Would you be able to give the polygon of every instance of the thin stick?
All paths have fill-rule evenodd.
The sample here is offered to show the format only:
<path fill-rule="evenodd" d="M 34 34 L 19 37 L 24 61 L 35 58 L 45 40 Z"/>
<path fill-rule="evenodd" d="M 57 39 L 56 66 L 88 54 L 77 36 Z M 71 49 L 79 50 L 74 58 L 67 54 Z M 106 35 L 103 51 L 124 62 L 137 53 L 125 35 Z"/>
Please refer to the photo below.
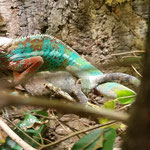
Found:
<path fill-rule="evenodd" d="M 52 110 L 53 117 L 54 115 L 55 119 L 62 128 L 67 132 L 67 130 L 64 126 L 57 118 L 58 117 L 55 117 L 55 115 Z"/>
<path fill-rule="evenodd" d="M 127 96 L 120 97 L 113 100 L 117 101 L 121 99 L 134 98 L 136 97 L 136 93 L 135 95 Z"/>
<path fill-rule="evenodd" d="M 67 139 L 82 133 L 84 133 L 98 128 L 109 125 L 116 123 L 116 121 L 112 121 L 108 122 L 104 124 L 99 125 L 92 127 L 79 131 L 73 133 L 69 135 L 58 140 L 54 142 L 40 147 L 38 150 L 43 150 L 41 149 L 47 148 L 51 146 L 53 146 L 63 141 L 67 140 Z"/>
<path fill-rule="evenodd" d="M 131 106 L 131 104 L 128 104 L 124 106 L 116 110 L 116 111 L 120 111 L 125 109 Z"/>
<path fill-rule="evenodd" d="M 131 65 L 132 68 L 141 78 L 142 76 L 133 65 Z"/>
<path fill-rule="evenodd" d="M 143 65 L 140 59 L 137 59 L 141 66 L 142 65 L 143 67 Z M 136 53 L 133 53 L 135 57 L 137 57 Z"/>
<path fill-rule="evenodd" d="M 12 122 L 7 118 L 4 118 L 9 122 L 16 128 L 25 135 L 25 136 L 38 145 L 41 146 L 41 144 L 37 142 L 37 141 L 32 138 L 26 133 Z"/>
<path fill-rule="evenodd" d="M 139 60 L 143 57 L 139 56 L 123 56 L 122 59 L 129 58 L 137 58 L 138 61 L 141 61 Z"/>
<path fill-rule="evenodd" d="M 18 144 L 25 150 L 36 150 L 36 149 L 32 147 L 24 141 L 13 131 L 12 131 L 4 121 L 3 118 L 0 117 L 0 126 L 7 134 L 11 139 L 12 137 L 12 141 L 13 140 Z"/>
<path fill-rule="evenodd" d="M 121 53 L 111 54 L 112 56 L 116 56 L 129 54 L 140 53 L 145 53 L 145 51 L 135 51 L 131 52 L 125 52 Z"/>
<path fill-rule="evenodd" d="M 46 83 L 45 86 L 48 90 L 49 88 L 49 92 L 50 91 L 57 94 L 58 95 L 59 95 L 68 100 L 72 102 L 76 102 L 75 101 L 70 95 L 59 88 L 50 83 Z"/>

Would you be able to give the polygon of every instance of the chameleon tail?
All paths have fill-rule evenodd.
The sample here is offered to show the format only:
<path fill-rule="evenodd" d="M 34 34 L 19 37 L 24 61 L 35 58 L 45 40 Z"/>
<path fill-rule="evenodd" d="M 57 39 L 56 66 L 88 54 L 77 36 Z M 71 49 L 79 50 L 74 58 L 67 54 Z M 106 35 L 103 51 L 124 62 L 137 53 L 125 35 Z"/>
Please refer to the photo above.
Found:
<path fill-rule="evenodd" d="M 76 76 L 80 79 L 82 88 L 82 90 L 84 93 L 88 93 L 94 88 L 96 88 L 98 92 L 99 92 L 103 95 L 110 97 L 115 98 L 116 96 L 115 90 L 128 90 L 133 91 L 128 88 L 120 84 L 113 82 L 109 82 L 107 81 L 111 81 L 118 80 L 125 81 L 136 86 L 137 87 L 139 86 L 140 82 L 138 79 L 132 76 L 122 73 L 121 73 L 103 74 L 102 72 L 93 66 L 89 63 L 80 58 L 79 57 L 77 61 L 81 63 L 76 63 L 76 65 L 72 66 L 70 65 L 66 67 L 67 71 L 71 72 L 74 76 Z M 109 83 L 107 83 L 103 84 L 101 83 L 107 82 Z M 80 59 L 81 59 L 80 62 L 79 59 Z"/>
<path fill-rule="evenodd" d="M 118 83 L 113 82 L 109 82 L 107 81 L 111 81 L 115 80 L 124 81 L 133 85 L 137 88 L 140 84 L 140 79 L 139 81 L 136 77 L 123 73 L 112 73 L 108 74 L 104 74 L 98 77 L 97 81 L 100 85 L 96 87 L 96 90 L 103 95 L 111 98 L 117 98 L 117 95 L 115 91 L 118 90 L 116 91 L 127 90 L 132 91 L 133 93 L 135 92 L 130 89 Z M 106 83 L 103 82 L 108 82 Z"/>
<path fill-rule="evenodd" d="M 139 81 L 136 77 L 123 73 L 110 73 L 108 74 L 103 74 L 97 78 L 97 83 L 100 84 L 110 81 L 118 80 L 121 81 L 126 82 L 130 84 L 131 84 L 137 88 L 138 86 L 139 88 L 140 83 L 140 79 Z"/>
<path fill-rule="evenodd" d="M 114 82 L 109 82 L 112 81 L 117 80 L 126 82 L 133 85 L 137 88 L 140 84 L 140 79 L 139 81 L 136 77 L 123 73 L 112 73 L 108 74 L 103 74 L 96 76 L 87 76 L 83 78 L 81 78 L 81 82 L 83 89 L 84 93 L 88 93 L 91 89 L 96 88 L 97 91 L 101 94 L 107 97 L 114 98 L 118 97 L 115 91 L 128 90 L 134 92 L 132 93 L 136 93 L 134 91 L 118 83 Z"/>

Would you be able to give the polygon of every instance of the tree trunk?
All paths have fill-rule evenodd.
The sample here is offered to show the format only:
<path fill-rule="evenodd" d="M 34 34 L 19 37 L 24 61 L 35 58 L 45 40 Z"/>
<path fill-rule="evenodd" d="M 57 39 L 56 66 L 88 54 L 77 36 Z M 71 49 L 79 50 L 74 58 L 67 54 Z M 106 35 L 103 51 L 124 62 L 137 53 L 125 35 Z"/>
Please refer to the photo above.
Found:
<path fill-rule="evenodd" d="M 144 68 L 142 81 L 137 98 L 135 103 L 131 109 L 131 116 L 128 123 L 128 127 L 126 135 L 124 141 L 123 146 L 123 150 L 150 150 L 150 8 L 149 11 L 149 24 L 147 36 L 146 51 L 146 53 L 144 59 L 144 64 L 143 62 Z"/>

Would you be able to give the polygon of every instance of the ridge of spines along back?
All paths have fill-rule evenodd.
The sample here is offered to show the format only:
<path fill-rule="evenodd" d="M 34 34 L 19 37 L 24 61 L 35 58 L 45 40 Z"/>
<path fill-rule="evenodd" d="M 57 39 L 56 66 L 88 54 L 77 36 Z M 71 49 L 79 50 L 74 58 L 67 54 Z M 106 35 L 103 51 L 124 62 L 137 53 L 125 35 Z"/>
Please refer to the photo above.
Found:
<path fill-rule="evenodd" d="M 41 38 L 45 37 L 50 38 L 56 38 L 47 34 L 33 34 L 35 35 L 31 35 L 19 37 L 13 40 L 15 41 L 12 42 L 17 42 L 27 39 L 27 38 L 31 38 L 36 37 L 34 38 L 38 37 L 42 37 Z"/>
<path fill-rule="evenodd" d="M 45 38 L 43 37 L 57 40 L 59 40 L 59 43 L 63 44 L 64 46 L 69 47 L 69 50 L 71 48 L 71 52 L 73 50 L 74 51 L 72 48 L 66 44 L 61 40 L 60 40 L 53 36 L 46 34 L 32 34 L 34 35 L 23 36 L 13 40 L 13 43 L 18 42 L 24 40 L 28 39 L 26 38 L 38 37 Z"/>

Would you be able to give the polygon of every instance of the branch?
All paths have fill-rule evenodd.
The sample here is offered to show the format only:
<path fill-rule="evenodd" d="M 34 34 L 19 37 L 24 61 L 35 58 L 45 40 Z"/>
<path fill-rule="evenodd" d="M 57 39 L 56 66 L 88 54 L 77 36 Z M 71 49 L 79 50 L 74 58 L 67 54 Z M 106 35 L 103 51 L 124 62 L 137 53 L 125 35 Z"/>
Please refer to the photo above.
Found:
<path fill-rule="evenodd" d="M 75 101 L 67 92 L 65 92 L 59 88 L 50 83 L 46 83 L 45 86 L 50 92 L 63 97 L 64 98 L 72 102 L 76 102 Z"/>
<path fill-rule="evenodd" d="M 121 53 L 110 54 L 113 56 L 117 56 L 129 54 L 140 53 L 145 53 L 145 51 L 139 50 L 140 51 L 136 50 L 138 51 L 125 52 Z"/>
<path fill-rule="evenodd" d="M 98 117 L 102 117 L 107 118 L 113 120 L 121 121 L 125 123 L 126 123 L 127 120 L 129 116 L 125 113 L 121 112 L 118 112 L 102 108 L 98 109 L 92 108 L 90 108 L 84 105 L 75 103 L 67 103 L 65 104 L 61 101 L 63 101 L 63 99 L 59 101 L 57 101 L 59 100 L 54 98 L 51 101 L 43 98 L 42 99 L 38 98 L 30 97 L 32 98 L 21 96 L 15 96 L 5 93 L 5 94 L 1 92 L 0 95 L 0 107 L 3 108 L 4 106 L 15 105 L 26 105 L 41 106 L 43 107 L 55 109 L 61 112 L 66 113 L 72 113 L 76 114 L 80 116 L 88 116 L 86 117 L 92 116 L 97 118 Z"/>
<path fill-rule="evenodd" d="M 36 140 L 31 137 L 25 132 L 11 121 L 7 118 L 4 119 L 6 120 L 10 123 L 17 129 L 24 134 L 27 138 L 35 143 L 39 146 L 41 146 L 41 144 L 36 141 Z"/>
<path fill-rule="evenodd" d="M 72 137 L 80 134 L 83 133 L 96 129 L 101 127 L 110 125 L 116 123 L 116 121 L 111 121 L 104 124 L 98 125 L 97 125 L 93 127 L 90 127 L 86 129 L 84 129 L 80 131 L 75 132 L 69 135 L 58 140 L 54 142 L 40 147 L 39 150 L 41 150 L 47 148 L 48 148 L 57 144 L 68 139 Z"/>
<path fill-rule="evenodd" d="M 11 130 L 1 117 L 0 118 L 0 127 L 6 132 L 9 137 L 11 137 L 11 139 L 21 146 L 24 150 L 36 150 L 36 149 L 32 147 L 20 138 L 15 132 Z"/>

